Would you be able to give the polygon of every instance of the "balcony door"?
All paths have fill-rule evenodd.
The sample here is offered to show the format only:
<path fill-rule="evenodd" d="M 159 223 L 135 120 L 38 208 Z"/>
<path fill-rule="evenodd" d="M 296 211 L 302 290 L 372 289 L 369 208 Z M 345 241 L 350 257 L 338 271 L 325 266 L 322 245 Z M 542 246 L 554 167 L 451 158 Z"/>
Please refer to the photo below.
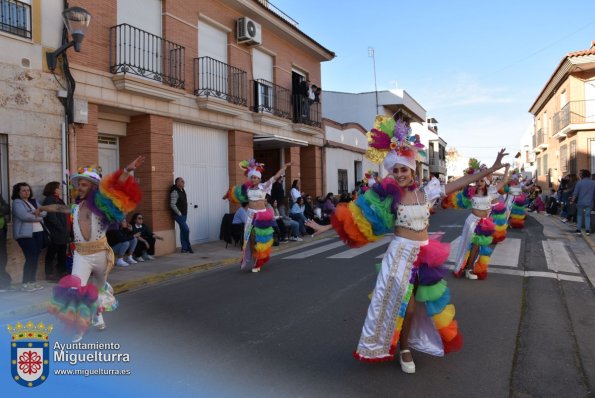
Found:
<path fill-rule="evenodd" d="M 227 43 L 227 32 L 200 20 L 198 32 L 198 57 L 202 59 L 199 65 L 198 75 L 199 83 L 199 88 L 202 92 L 223 98 L 233 94 L 233 85 L 230 87 L 228 80 L 230 79 L 228 66 Z M 238 79 L 232 79 L 233 82 Z"/>
<path fill-rule="evenodd" d="M 585 82 L 585 122 L 590 123 L 595 122 L 595 79 Z"/>
<path fill-rule="evenodd" d="M 131 27 L 123 27 L 117 31 L 117 39 L 118 46 L 115 50 L 117 65 L 124 64 L 133 69 L 134 74 L 154 80 L 159 80 L 163 71 L 162 26 L 162 0 L 117 0 L 117 25 L 127 24 Z"/>
<path fill-rule="evenodd" d="M 274 101 L 274 92 L 272 84 L 274 79 L 273 74 L 273 57 L 257 49 L 253 49 L 252 53 L 253 63 L 253 75 L 255 82 L 256 80 L 254 97 L 256 102 L 255 107 L 259 112 L 265 112 L 272 113 L 275 108 Z"/>

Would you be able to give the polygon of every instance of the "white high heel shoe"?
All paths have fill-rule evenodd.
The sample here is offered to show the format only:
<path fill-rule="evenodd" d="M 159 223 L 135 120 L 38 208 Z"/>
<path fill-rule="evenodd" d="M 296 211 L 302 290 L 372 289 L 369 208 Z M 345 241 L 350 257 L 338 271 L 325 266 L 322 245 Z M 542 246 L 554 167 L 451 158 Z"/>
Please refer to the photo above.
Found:
<path fill-rule="evenodd" d="M 399 361 L 401 366 L 401 368 L 404 373 L 413 374 L 415 373 L 415 364 L 413 361 L 407 362 L 403 361 L 402 354 L 405 353 L 411 353 L 409 349 L 405 349 L 400 351 L 399 357 Z"/>

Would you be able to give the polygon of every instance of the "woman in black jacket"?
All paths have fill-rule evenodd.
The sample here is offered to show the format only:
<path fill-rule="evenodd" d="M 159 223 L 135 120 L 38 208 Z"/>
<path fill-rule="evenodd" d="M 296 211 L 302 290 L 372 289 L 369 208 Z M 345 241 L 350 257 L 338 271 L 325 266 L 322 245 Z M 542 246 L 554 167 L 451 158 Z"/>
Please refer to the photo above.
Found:
<path fill-rule="evenodd" d="M 48 213 L 44 220 L 45 225 L 49 231 L 51 237 L 45 259 L 45 270 L 46 280 L 51 281 L 57 281 L 63 276 L 67 274 L 66 265 L 66 260 L 67 246 L 69 242 L 68 219 L 68 215 L 63 213 Z M 47 184 L 44 189 L 43 194 L 45 198 L 42 204 L 47 205 L 55 204 L 62 205 L 66 205 L 61 196 L 61 183 L 54 181 Z M 54 270 L 54 263 L 57 259 L 56 265 Z"/>

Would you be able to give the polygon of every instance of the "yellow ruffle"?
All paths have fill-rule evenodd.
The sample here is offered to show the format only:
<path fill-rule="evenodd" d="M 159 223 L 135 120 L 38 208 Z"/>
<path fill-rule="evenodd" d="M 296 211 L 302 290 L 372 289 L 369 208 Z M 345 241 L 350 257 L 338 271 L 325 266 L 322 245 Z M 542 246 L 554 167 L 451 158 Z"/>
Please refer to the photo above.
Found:
<path fill-rule="evenodd" d="M 433 318 L 436 328 L 440 329 L 449 325 L 455 316 L 455 308 L 453 304 L 448 304 L 441 313 L 434 315 Z"/>
<path fill-rule="evenodd" d="M 260 252 L 263 251 L 264 251 L 272 247 L 274 241 L 272 238 L 271 240 L 265 243 L 256 243 L 255 246 L 255 250 Z"/>
<path fill-rule="evenodd" d="M 355 203 L 355 201 L 352 201 L 347 204 L 352 215 L 353 219 L 359 230 L 370 242 L 376 241 L 380 237 L 374 235 L 371 224 L 367 220 L 364 216 L 360 209 Z"/>

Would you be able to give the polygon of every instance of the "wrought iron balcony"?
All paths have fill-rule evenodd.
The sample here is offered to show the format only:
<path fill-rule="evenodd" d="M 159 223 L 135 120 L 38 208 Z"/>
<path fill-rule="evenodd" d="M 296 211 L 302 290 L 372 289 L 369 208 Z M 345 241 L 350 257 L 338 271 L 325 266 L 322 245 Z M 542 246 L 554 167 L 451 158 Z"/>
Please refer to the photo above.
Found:
<path fill-rule="evenodd" d="M 308 98 L 301 95 L 293 94 L 293 119 L 294 123 L 298 123 L 316 127 L 321 127 L 321 110 L 320 103 L 313 101 Z"/>
<path fill-rule="evenodd" d="M 255 0 L 258 2 L 285 21 L 297 27 L 299 25 L 297 21 L 296 21 L 281 10 L 273 4 L 268 0 Z"/>
<path fill-rule="evenodd" d="M 234 67 L 210 57 L 194 58 L 194 95 L 201 97 L 212 97 L 224 100 L 235 105 L 247 106 L 247 73 L 239 68 Z"/>
<path fill-rule="evenodd" d="M 0 0 L 0 31 L 6 32 L 24 38 L 31 39 L 32 35 L 31 24 L 31 5 L 17 0 Z"/>
<path fill-rule="evenodd" d="M 127 24 L 121 24 L 110 28 L 110 72 L 116 74 L 130 74 L 154 80 L 182 90 L 185 86 L 185 48 L 182 46 Z"/>
<path fill-rule="evenodd" d="M 263 79 L 257 79 L 252 81 L 253 92 L 252 93 L 252 111 L 259 113 L 269 113 L 276 116 L 291 120 L 292 119 L 291 96 L 290 90 Z"/>

